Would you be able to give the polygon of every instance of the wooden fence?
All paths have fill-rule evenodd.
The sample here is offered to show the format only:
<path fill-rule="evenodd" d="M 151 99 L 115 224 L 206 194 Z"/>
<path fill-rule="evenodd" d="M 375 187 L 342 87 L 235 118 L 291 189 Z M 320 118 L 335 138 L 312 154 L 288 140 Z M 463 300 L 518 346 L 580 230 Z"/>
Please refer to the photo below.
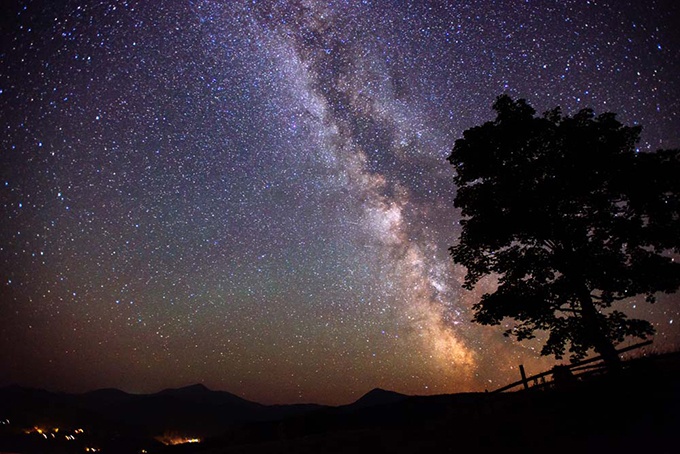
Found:
<path fill-rule="evenodd" d="M 547 371 L 527 377 L 523 365 L 519 365 L 521 377 L 519 381 L 504 386 L 493 391 L 493 393 L 499 393 L 522 385 L 526 389 L 543 386 L 546 384 L 545 380 L 547 376 L 552 376 L 555 372 L 555 368 Z M 598 372 L 605 368 L 601 355 L 591 358 L 567 365 L 557 366 L 569 371 L 574 376 L 578 377 Z M 617 353 L 620 354 L 653 344 L 651 340 L 635 344 L 618 350 Z M 535 386 L 529 386 L 532 381 Z"/>

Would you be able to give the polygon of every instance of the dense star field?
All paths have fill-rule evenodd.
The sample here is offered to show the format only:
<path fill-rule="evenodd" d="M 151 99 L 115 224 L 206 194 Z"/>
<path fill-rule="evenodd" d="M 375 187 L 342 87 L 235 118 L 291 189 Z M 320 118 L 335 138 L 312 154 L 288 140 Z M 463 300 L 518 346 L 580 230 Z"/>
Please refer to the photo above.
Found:
<path fill-rule="evenodd" d="M 471 307 L 485 287 L 469 292 L 460 289 L 465 270 L 454 267 L 447 251 L 459 232 L 451 167 L 445 159 L 462 131 L 495 117 L 490 105 L 501 92 L 527 99 L 540 113 L 559 104 L 567 114 L 584 107 L 616 112 L 623 123 L 644 125 L 640 151 L 680 147 L 680 6 L 674 1 L 499 0 L 449 1 L 45 1 L 3 2 L 0 47 L 0 385 L 15 383 L 73 392 L 112 386 L 132 392 L 150 392 L 197 382 L 265 403 L 347 403 L 375 386 L 415 395 L 493 389 L 518 378 L 517 365 L 523 363 L 530 374 L 553 366 L 555 360 L 538 356 L 539 344 L 502 338 L 502 329 L 471 324 Z M 678 296 L 666 296 L 653 306 L 640 299 L 621 303 L 627 314 L 650 319 L 656 326 L 655 349 L 680 348 Z"/>

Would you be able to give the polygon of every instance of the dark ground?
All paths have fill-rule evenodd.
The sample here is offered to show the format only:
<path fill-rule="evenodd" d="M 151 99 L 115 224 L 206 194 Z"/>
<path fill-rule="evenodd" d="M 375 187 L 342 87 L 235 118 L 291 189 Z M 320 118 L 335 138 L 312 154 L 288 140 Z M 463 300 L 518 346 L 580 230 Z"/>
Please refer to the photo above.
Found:
<path fill-rule="evenodd" d="M 594 376 L 558 389 L 548 388 L 498 394 L 477 393 L 420 397 L 411 397 L 376 389 L 355 403 L 342 407 L 296 406 L 268 407 L 246 401 L 227 393 L 217 393 L 198 387 L 171 390 L 149 396 L 133 396 L 111 390 L 83 396 L 51 396 L 17 388 L 0 390 L 0 419 L 11 413 L 21 425 L 38 416 L 65 424 L 86 423 L 88 436 L 76 443 L 50 444 L 34 435 L 29 439 L 6 426 L 0 426 L 0 452 L 36 453 L 41 452 L 83 453 L 87 444 L 100 446 L 102 453 L 140 453 L 143 448 L 150 453 L 174 454 L 189 453 L 214 454 L 239 453 L 422 453 L 428 452 L 569 453 L 680 453 L 680 353 L 630 361 L 620 377 Z M 152 435 L 173 430 L 186 433 L 210 427 L 202 443 L 166 447 L 153 440 Z"/>
<path fill-rule="evenodd" d="M 200 447 L 186 448 L 180 452 L 199 452 L 204 454 L 245 453 L 422 453 L 428 452 L 567 453 L 680 453 L 680 354 L 652 360 L 637 360 L 630 363 L 620 378 L 593 377 L 587 381 L 575 383 L 565 389 L 540 389 L 502 394 L 465 394 L 424 397 L 409 397 L 397 402 L 344 412 L 340 409 L 326 409 L 266 426 L 251 426 L 251 438 L 244 431 L 208 441 Z"/>

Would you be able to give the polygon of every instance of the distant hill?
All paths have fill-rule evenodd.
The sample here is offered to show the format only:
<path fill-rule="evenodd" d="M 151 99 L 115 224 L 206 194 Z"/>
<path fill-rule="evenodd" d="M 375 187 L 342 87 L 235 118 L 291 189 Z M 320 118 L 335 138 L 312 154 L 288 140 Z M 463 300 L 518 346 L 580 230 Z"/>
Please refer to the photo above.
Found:
<path fill-rule="evenodd" d="M 354 402 L 343 407 L 346 409 L 356 410 L 357 409 L 375 406 L 389 404 L 401 401 L 409 397 L 409 396 L 392 391 L 375 388 L 364 395 Z"/>
<path fill-rule="evenodd" d="M 213 391 L 201 384 L 196 384 L 174 389 L 166 389 L 152 395 L 155 396 L 170 396 L 186 402 L 200 403 L 204 403 L 213 405 L 218 403 L 221 405 L 231 404 L 241 406 L 255 406 L 262 407 L 262 405 L 249 401 L 231 393 L 222 391 Z"/>
<path fill-rule="evenodd" d="M 88 392 L 80 395 L 81 402 L 91 408 L 98 408 L 102 406 L 119 405 L 124 402 L 128 402 L 134 398 L 134 396 L 117 389 L 107 388 Z"/>
<path fill-rule="evenodd" d="M 0 415 L 30 426 L 37 424 L 77 426 L 101 426 L 112 428 L 119 432 L 144 436 L 154 436 L 169 430 L 191 432 L 203 436 L 218 434 L 227 426 L 259 421 L 270 421 L 303 414 L 323 407 L 319 405 L 264 405 L 247 400 L 227 392 L 210 390 L 203 385 L 198 384 L 176 389 L 168 389 L 152 394 L 129 394 L 116 389 L 103 389 L 81 394 L 56 393 L 43 390 L 11 386 L 0 388 Z"/>

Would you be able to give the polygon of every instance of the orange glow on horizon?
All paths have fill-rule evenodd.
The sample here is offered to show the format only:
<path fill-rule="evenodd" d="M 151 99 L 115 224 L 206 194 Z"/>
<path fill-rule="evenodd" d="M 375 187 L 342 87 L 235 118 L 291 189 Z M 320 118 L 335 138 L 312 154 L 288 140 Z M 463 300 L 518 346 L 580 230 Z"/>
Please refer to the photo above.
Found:
<path fill-rule="evenodd" d="M 166 433 L 160 436 L 154 438 L 165 445 L 177 445 L 191 443 L 200 443 L 202 439 L 194 437 L 183 436 L 176 434 Z"/>

